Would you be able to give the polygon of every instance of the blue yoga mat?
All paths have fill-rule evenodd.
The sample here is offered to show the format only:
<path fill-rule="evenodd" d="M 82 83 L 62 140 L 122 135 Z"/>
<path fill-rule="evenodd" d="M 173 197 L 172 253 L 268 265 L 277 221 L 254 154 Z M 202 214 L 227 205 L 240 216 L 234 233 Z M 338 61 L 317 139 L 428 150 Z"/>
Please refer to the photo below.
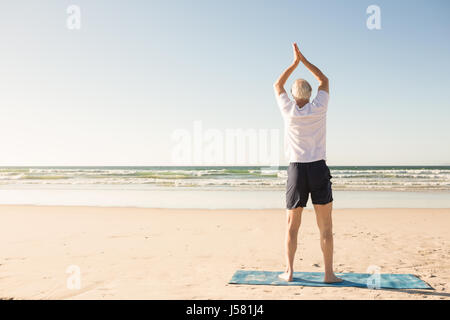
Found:
<path fill-rule="evenodd" d="M 288 282 L 278 278 L 278 276 L 281 272 L 246 270 L 237 270 L 229 282 L 231 284 L 271 285 L 304 286 L 329 287 L 362 287 L 367 288 L 371 285 L 379 288 L 402 289 L 433 289 L 426 282 L 411 274 L 379 274 L 379 284 L 376 280 L 376 278 L 373 274 L 363 273 L 336 273 L 337 276 L 345 281 L 338 283 L 329 284 L 323 282 L 324 272 L 294 272 L 292 282 Z"/>

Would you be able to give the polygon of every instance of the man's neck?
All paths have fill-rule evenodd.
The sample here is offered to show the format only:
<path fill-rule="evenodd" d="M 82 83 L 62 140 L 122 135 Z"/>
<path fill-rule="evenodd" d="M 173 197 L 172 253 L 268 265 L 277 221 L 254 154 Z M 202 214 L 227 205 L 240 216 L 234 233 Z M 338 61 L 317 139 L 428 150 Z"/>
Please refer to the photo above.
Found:
<path fill-rule="evenodd" d="M 300 100 L 296 100 L 296 103 L 300 109 L 301 108 L 306 104 L 309 103 L 309 99 L 298 99 Z"/>

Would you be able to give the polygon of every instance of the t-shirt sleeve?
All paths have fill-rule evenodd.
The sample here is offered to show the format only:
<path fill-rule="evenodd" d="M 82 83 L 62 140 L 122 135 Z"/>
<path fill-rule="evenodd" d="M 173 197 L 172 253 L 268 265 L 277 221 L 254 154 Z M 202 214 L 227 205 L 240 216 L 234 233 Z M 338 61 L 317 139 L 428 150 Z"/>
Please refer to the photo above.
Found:
<path fill-rule="evenodd" d="M 319 110 L 327 110 L 328 107 L 329 95 L 326 91 L 320 90 L 319 90 L 315 98 L 313 99 L 312 104 L 313 108 Z"/>
<path fill-rule="evenodd" d="M 278 106 L 283 114 L 284 114 L 288 113 L 292 105 L 292 102 L 286 92 L 284 92 L 278 95 L 276 91 L 275 93 L 276 99 Z"/>

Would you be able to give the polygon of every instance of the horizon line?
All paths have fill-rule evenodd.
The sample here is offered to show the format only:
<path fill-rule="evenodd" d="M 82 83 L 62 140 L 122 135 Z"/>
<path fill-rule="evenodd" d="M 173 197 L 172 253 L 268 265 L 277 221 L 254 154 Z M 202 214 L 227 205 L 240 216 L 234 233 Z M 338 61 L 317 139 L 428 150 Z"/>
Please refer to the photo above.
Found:
<path fill-rule="evenodd" d="M 24 168 L 33 167 L 265 167 L 269 168 L 274 167 L 288 167 L 290 163 L 273 166 L 256 164 L 252 165 L 162 165 L 158 164 L 148 165 L 0 165 L 0 168 L 16 168 L 20 167 Z M 358 167 L 393 167 L 397 166 L 406 167 L 415 167 L 424 166 L 428 167 L 439 166 L 450 166 L 450 163 L 438 164 L 369 164 L 371 165 L 366 164 L 362 165 L 350 164 L 341 165 L 335 164 L 331 164 L 327 163 L 328 166 L 351 167 L 355 166 Z"/>

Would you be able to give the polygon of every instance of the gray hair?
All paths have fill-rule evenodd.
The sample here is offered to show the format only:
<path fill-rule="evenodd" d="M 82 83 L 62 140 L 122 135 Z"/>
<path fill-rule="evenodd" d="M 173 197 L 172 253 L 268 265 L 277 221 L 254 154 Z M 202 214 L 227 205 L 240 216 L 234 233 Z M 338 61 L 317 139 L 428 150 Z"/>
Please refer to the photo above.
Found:
<path fill-rule="evenodd" d="M 306 80 L 302 79 L 297 79 L 293 84 L 291 90 L 291 92 L 293 96 L 296 100 L 305 99 L 309 100 L 311 96 L 312 89 L 311 86 Z"/>

